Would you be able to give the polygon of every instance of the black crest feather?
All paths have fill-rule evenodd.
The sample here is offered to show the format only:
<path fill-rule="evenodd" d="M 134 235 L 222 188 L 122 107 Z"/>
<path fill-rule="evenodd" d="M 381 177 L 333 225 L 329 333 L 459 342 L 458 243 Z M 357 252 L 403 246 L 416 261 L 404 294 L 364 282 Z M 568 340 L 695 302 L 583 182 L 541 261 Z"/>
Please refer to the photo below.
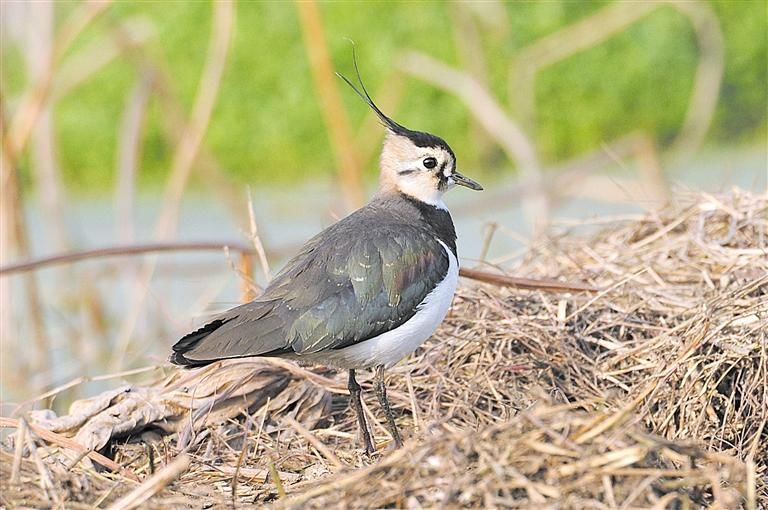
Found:
<path fill-rule="evenodd" d="M 455 158 L 453 151 L 443 139 L 435 135 L 428 133 L 409 129 L 395 121 L 382 112 L 372 99 L 363 82 L 357 61 L 356 50 L 354 43 L 352 43 L 352 50 L 353 62 L 357 80 L 359 84 L 360 89 L 350 80 L 339 72 L 335 74 L 347 83 L 354 91 L 374 112 L 380 120 L 383 125 L 394 134 L 406 137 L 419 147 L 441 147 L 448 151 Z"/>

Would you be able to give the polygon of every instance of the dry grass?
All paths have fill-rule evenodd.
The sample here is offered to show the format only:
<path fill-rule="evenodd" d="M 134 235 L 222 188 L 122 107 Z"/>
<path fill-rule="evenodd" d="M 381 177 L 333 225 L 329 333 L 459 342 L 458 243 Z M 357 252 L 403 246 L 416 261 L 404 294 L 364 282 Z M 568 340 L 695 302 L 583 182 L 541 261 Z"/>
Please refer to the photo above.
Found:
<path fill-rule="evenodd" d="M 390 397 L 398 410 L 400 427 L 410 436 L 404 449 L 391 452 L 378 406 L 369 406 L 381 452 L 368 460 L 360 453 L 354 417 L 346 405 L 345 374 L 299 368 L 283 362 L 237 361 L 194 372 L 175 372 L 157 385 L 97 396 L 59 419 L 34 414 L 23 438 L 1 450 L 0 501 L 6 506 L 90 508 L 115 503 L 122 509 L 148 498 L 148 507 L 223 507 L 269 502 L 279 507 L 333 507 L 724 508 L 768 508 L 768 255 L 768 197 L 735 191 L 721 195 L 677 195 L 674 206 L 643 218 L 614 223 L 587 237 L 567 235 L 538 244 L 511 273 L 521 276 L 583 280 L 603 289 L 598 294 L 554 294 L 479 286 L 461 288 L 449 317 L 426 347 L 389 373 Z M 61 448 L 61 442 L 35 439 L 35 424 L 103 452 L 146 482 L 94 468 L 89 457 Z M 190 457 L 171 464 L 182 449 Z"/>

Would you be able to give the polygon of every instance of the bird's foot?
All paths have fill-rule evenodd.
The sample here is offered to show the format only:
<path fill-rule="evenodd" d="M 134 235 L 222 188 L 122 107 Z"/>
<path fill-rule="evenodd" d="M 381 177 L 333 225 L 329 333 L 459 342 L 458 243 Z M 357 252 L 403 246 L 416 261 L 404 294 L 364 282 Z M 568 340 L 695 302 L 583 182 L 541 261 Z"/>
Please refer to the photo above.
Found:
<path fill-rule="evenodd" d="M 370 439 L 367 439 L 363 442 L 365 442 L 365 446 L 364 451 L 365 455 L 370 458 L 371 457 L 376 453 L 376 448 L 374 442 L 369 440 Z"/>

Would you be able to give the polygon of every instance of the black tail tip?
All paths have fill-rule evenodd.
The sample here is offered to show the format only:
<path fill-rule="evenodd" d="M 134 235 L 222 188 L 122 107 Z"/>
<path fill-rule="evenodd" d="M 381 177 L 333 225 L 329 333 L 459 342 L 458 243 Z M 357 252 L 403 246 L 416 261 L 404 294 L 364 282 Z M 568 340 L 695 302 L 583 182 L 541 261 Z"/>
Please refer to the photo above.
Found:
<path fill-rule="evenodd" d="M 218 360 L 207 360 L 203 361 L 199 360 L 193 360 L 186 358 L 182 352 L 174 352 L 169 356 L 168 361 L 183 368 L 195 368 L 205 366 L 210 364 Z"/>
<path fill-rule="evenodd" d="M 172 352 L 169 357 L 169 361 L 174 364 L 190 368 L 198 367 L 207 365 L 218 360 L 196 360 L 187 358 L 185 354 L 191 351 L 211 333 L 227 322 L 225 319 L 217 319 L 188 334 L 182 338 L 172 346 Z"/>

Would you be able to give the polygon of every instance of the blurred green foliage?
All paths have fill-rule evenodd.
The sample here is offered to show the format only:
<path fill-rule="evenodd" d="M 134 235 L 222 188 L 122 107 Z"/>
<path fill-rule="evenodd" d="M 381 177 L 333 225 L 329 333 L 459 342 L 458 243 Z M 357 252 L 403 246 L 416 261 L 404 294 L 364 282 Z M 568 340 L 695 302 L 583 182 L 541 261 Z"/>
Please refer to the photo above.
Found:
<path fill-rule="evenodd" d="M 537 114 L 535 139 L 544 161 L 555 161 L 580 154 L 625 133 L 644 127 L 654 133 L 662 147 L 677 133 L 686 110 L 697 61 L 696 38 L 688 20 L 676 10 L 665 6 L 601 45 L 575 55 L 543 71 L 536 79 Z M 296 7 L 293 3 L 239 2 L 232 49 L 205 143 L 228 173 L 253 185 L 331 174 L 334 161 L 309 70 Z M 357 42 L 363 75 L 374 96 L 393 74 L 399 54 L 408 49 L 420 50 L 451 65 L 460 66 L 455 18 L 471 11 L 448 3 L 330 2 L 321 5 L 328 42 L 336 68 L 349 75 L 352 65 L 349 38 Z M 67 181 L 79 190 L 102 190 L 113 183 L 118 132 L 126 101 L 137 80 L 137 68 L 125 57 L 111 63 L 54 105 L 60 159 Z M 707 139 L 710 144 L 748 143 L 766 136 L 766 77 L 766 2 L 720 0 L 712 2 L 725 37 L 726 69 L 715 121 Z M 157 34 L 146 44 L 150 56 L 166 64 L 175 91 L 188 111 L 191 107 L 205 57 L 211 23 L 211 4 L 204 2 L 151 2 L 126 1 L 114 3 L 104 18 L 88 30 L 70 53 L 109 36 L 113 23 L 138 16 L 151 20 Z M 518 2 L 503 4 L 504 18 L 479 22 L 493 91 L 503 104 L 509 104 L 509 64 L 519 49 L 601 8 L 609 2 Z M 448 140 L 473 174 L 487 165 L 469 134 L 470 116 L 459 100 L 426 84 L 409 79 L 404 100 L 392 116 L 411 128 L 436 132 Z M 158 185 L 167 173 L 174 149 L 160 127 L 159 109 L 152 103 L 145 132 L 141 184 Z M 2 85 L 12 96 L 25 88 L 24 65 L 18 49 L 4 44 Z M 350 91 L 341 89 L 354 128 L 358 127 L 367 109 Z M 57 19 L 64 19 L 72 4 L 57 4 Z M 367 162 L 368 175 L 375 174 L 375 163 Z"/>

